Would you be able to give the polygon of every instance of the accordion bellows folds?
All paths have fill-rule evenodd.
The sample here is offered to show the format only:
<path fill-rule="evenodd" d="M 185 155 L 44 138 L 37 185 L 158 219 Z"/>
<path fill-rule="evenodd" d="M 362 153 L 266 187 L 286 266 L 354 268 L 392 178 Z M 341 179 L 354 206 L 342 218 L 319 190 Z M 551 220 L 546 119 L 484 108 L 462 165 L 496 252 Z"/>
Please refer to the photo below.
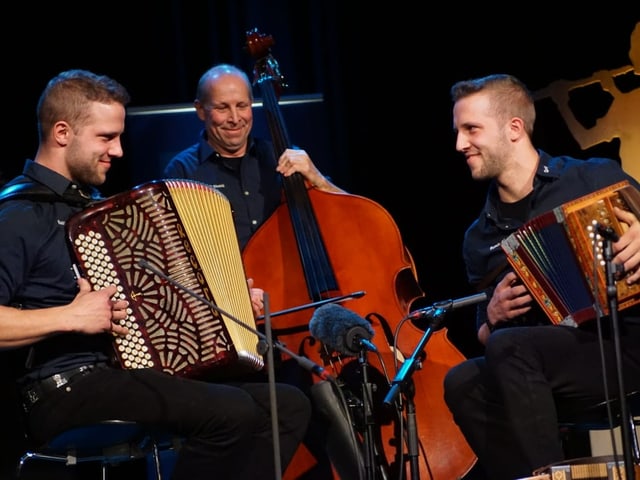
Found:
<path fill-rule="evenodd" d="M 153 368 L 175 375 L 189 377 L 229 377 L 263 369 L 263 359 L 257 350 L 258 340 L 250 295 L 228 198 L 214 188 L 198 181 L 165 179 L 147 183 L 94 204 L 70 218 L 66 224 L 67 238 L 82 273 L 96 290 L 114 284 L 118 287 L 117 297 L 129 301 L 128 316 L 121 323 L 129 328 L 129 336 L 114 338 L 115 355 L 123 368 Z M 173 281 L 168 281 L 144 266 L 145 262 Z M 235 319 L 251 328 L 253 332 L 238 324 Z M 227 318 L 221 312 L 231 314 L 235 320 Z"/>
<path fill-rule="evenodd" d="M 501 245 L 509 262 L 523 283 L 545 312 L 552 323 L 576 326 L 601 314 L 606 316 L 609 312 L 603 245 L 604 241 L 597 233 L 596 224 L 611 228 L 618 235 L 622 234 L 624 225 L 617 220 L 613 211 L 614 206 L 633 212 L 636 216 L 640 216 L 640 192 L 627 181 L 623 181 L 564 204 L 531 220 L 502 241 Z M 622 310 L 640 302 L 640 284 L 629 285 L 622 279 L 616 279 L 618 310 Z"/>

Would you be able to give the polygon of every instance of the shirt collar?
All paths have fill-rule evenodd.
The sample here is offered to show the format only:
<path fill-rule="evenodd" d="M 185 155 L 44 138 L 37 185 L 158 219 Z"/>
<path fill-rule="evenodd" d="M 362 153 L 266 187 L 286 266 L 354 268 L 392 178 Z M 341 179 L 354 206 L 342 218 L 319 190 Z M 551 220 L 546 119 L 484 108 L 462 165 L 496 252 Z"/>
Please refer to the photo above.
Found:
<path fill-rule="evenodd" d="M 542 150 L 538 149 L 539 157 L 539 161 L 536 173 L 536 177 L 550 179 L 554 179 L 560 177 L 560 169 L 556 166 L 552 164 L 552 158 L 549 154 Z"/>
<path fill-rule="evenodd" d="M 534 192 L 541 182 L 554 179 L 560 177 L 560 171 L 558 167 L 553 164 L 551 156 L 543 150 L 538 149 L 539 160 L 534 181 Z M 496 182 L 492 181 L 489 186 L 485 206 L 485 216 L 495 222 L 500 222 L 498 211 L 498 192 Z M 506 224 L 500 224 L 505 228 L 511 228 Z"/>
<path fill-rule="evenodd" d="M 23 171 L 23 174 L 46 186 L 58 195 L 63 196 L 64 192 L 71 186 L 73 182 L 47 167 L 30 159 L 26 161 Z"/>
<path fill-rule="evenodd" d="M 61 197 L 65 197 L 65 193 L 72 191 L 77 191 L 80 196 L 80 200 L 84 199 L 87 201 L 95 201 L 102 198 L 99 192 L 95 187 L 89 186 L 84 186 L 76 184 L 65 177 L 47 167 L 30 159 L 26 161 L 22 174 L 44 185 L 55 193 Z"/>
<path fill-rule="evenodd" d="M 214 159 L 217 157 L 217 153 L 213 147 L 209 143 L 207 139 L 206 130 L 202 129 L 200 133 L 199 140 L 199 148 L 198 152 L 200 164 L 209 159 Z M 248 139 L 248 143 L 247 154 L 251 153 L 254 149 L 255 145 L 255 142 L 251 134 Z"/>

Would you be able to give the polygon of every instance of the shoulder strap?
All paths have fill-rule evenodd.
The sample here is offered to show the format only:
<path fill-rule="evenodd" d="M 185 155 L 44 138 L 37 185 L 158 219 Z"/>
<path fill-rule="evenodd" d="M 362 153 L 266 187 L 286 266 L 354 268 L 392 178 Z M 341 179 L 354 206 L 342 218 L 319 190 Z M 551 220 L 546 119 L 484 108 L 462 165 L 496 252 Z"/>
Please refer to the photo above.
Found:
<path fill-rule="evenodd" d="M 26 199 L 38 202 L 64 202 L 73 206 L 85 206 L 89 203 L 87 199 L 78 195 L 59 195 L 46 186 L 31 179 L 24 175 L 20 175 L 3 186 L 0 192 L 0 202 L 16 199 Z"/>
<path fill-rule="evenodd" d="M 36 201 L 50 201 L 61 200 L 61 197 L 44 185 L 34 182 L 26 177 L 21 176 L 6 184 L 0 191 L 0 202 L 13 199 L 20 199 L 24 198 L 28 199 L 32 199 Z"/>

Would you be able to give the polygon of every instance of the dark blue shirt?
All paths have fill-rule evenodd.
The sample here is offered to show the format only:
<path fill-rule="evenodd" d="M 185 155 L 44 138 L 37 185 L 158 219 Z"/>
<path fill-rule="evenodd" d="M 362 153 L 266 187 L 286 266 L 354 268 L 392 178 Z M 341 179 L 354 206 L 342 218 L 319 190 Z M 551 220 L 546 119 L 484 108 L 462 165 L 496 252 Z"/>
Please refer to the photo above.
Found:
<path fill-rule="evenodd" d="M 553 157 L 540 150 L 540 159 L 534 181 L 533 192 L 528 197 L 524 218 L 517 219 L 501 216 L 497 188 L 495 182 L 490 182 L 485 204 L 479 216 L 466 231 L 463 243 L 463 256 L 470 285 L 482 288 L 495 286 L 508 270 L 501 268 L 507 265 L 507 259 L 500 245 L 501 241 L 522 226 L 525 221 L 552 210 L 570 201 L 626 179 L 638 189 L 640 184 L 632 177 L 624 172 L 619 163 L 611 159 L 593 158 L 586 160 L 577 159 L 565 156 Z M 486 303 L 478 305 L 477 327 L 486 321 Z"/>
<path fill-rule="evenodd" d="M 65 222 L 70 216 L 79 211 L 81 207 L 72 206 L 62 200 L 65 191 L 73 185 L 71 181 L 42 165 L 28 159 L 23 170 L 24 175 L 49 188 L 59 197 L 61 201 L 35 201 L 28 199 L 13 199 L 0 202 L 0 304 L 17 308 L 32 309 L 58 306 L 70 303 L 77 293 L 78 289 L 72 266 L 72 256 L 65 235 Z M 108 335 L 63 334 L 36 343 L 30 356 L 31 377 L 45 377 L 76 366 L 106 359 L 111 343 Z"/>
<path fill-rule="evenodd" d="M 235 226 L 241 249 L 245 246 L 248 240 L 262 224 L 275 211 L 282 201 L 282 186 L 281 175 L 276 171 L 277 159 L 271 142 L 251 137 L 246 156 L 239 158 L 229 158 L 220 156 L 206 140 L 206 134 L 203 130 L 197 143 L 180 152 L 170 160 L 163 173 L 164 179 L 175 178 L 196 180 L 213 186 L 225 195 L 229 201 L 233 212 Z"/>

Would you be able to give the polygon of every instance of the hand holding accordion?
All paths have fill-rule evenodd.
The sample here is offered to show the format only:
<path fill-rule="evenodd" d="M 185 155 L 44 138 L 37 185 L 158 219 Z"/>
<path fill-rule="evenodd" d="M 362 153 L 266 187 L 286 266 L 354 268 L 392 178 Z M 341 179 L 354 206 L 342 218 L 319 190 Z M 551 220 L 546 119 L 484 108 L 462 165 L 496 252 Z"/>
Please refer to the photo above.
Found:
<path fill-rule="evenodd" d="M 608 315 L 603 253 L 603 240 L 596 230 L 596 225 L 603 225 L 617 234 L 623 234 L 623 226 L 613 212 L 613 206 L 630 211 L 640 218 L 640 192 L 627 181 L 623 181 L 562 205 L 531 220 L 501 242 L 501 246 L 514 270 L 553 323 L 576 326 L 601 314 Z M 623 278 L 616 281 L 619 310 L 623 310 L 640 302 L 640 284 L 627 285 Z"/>

